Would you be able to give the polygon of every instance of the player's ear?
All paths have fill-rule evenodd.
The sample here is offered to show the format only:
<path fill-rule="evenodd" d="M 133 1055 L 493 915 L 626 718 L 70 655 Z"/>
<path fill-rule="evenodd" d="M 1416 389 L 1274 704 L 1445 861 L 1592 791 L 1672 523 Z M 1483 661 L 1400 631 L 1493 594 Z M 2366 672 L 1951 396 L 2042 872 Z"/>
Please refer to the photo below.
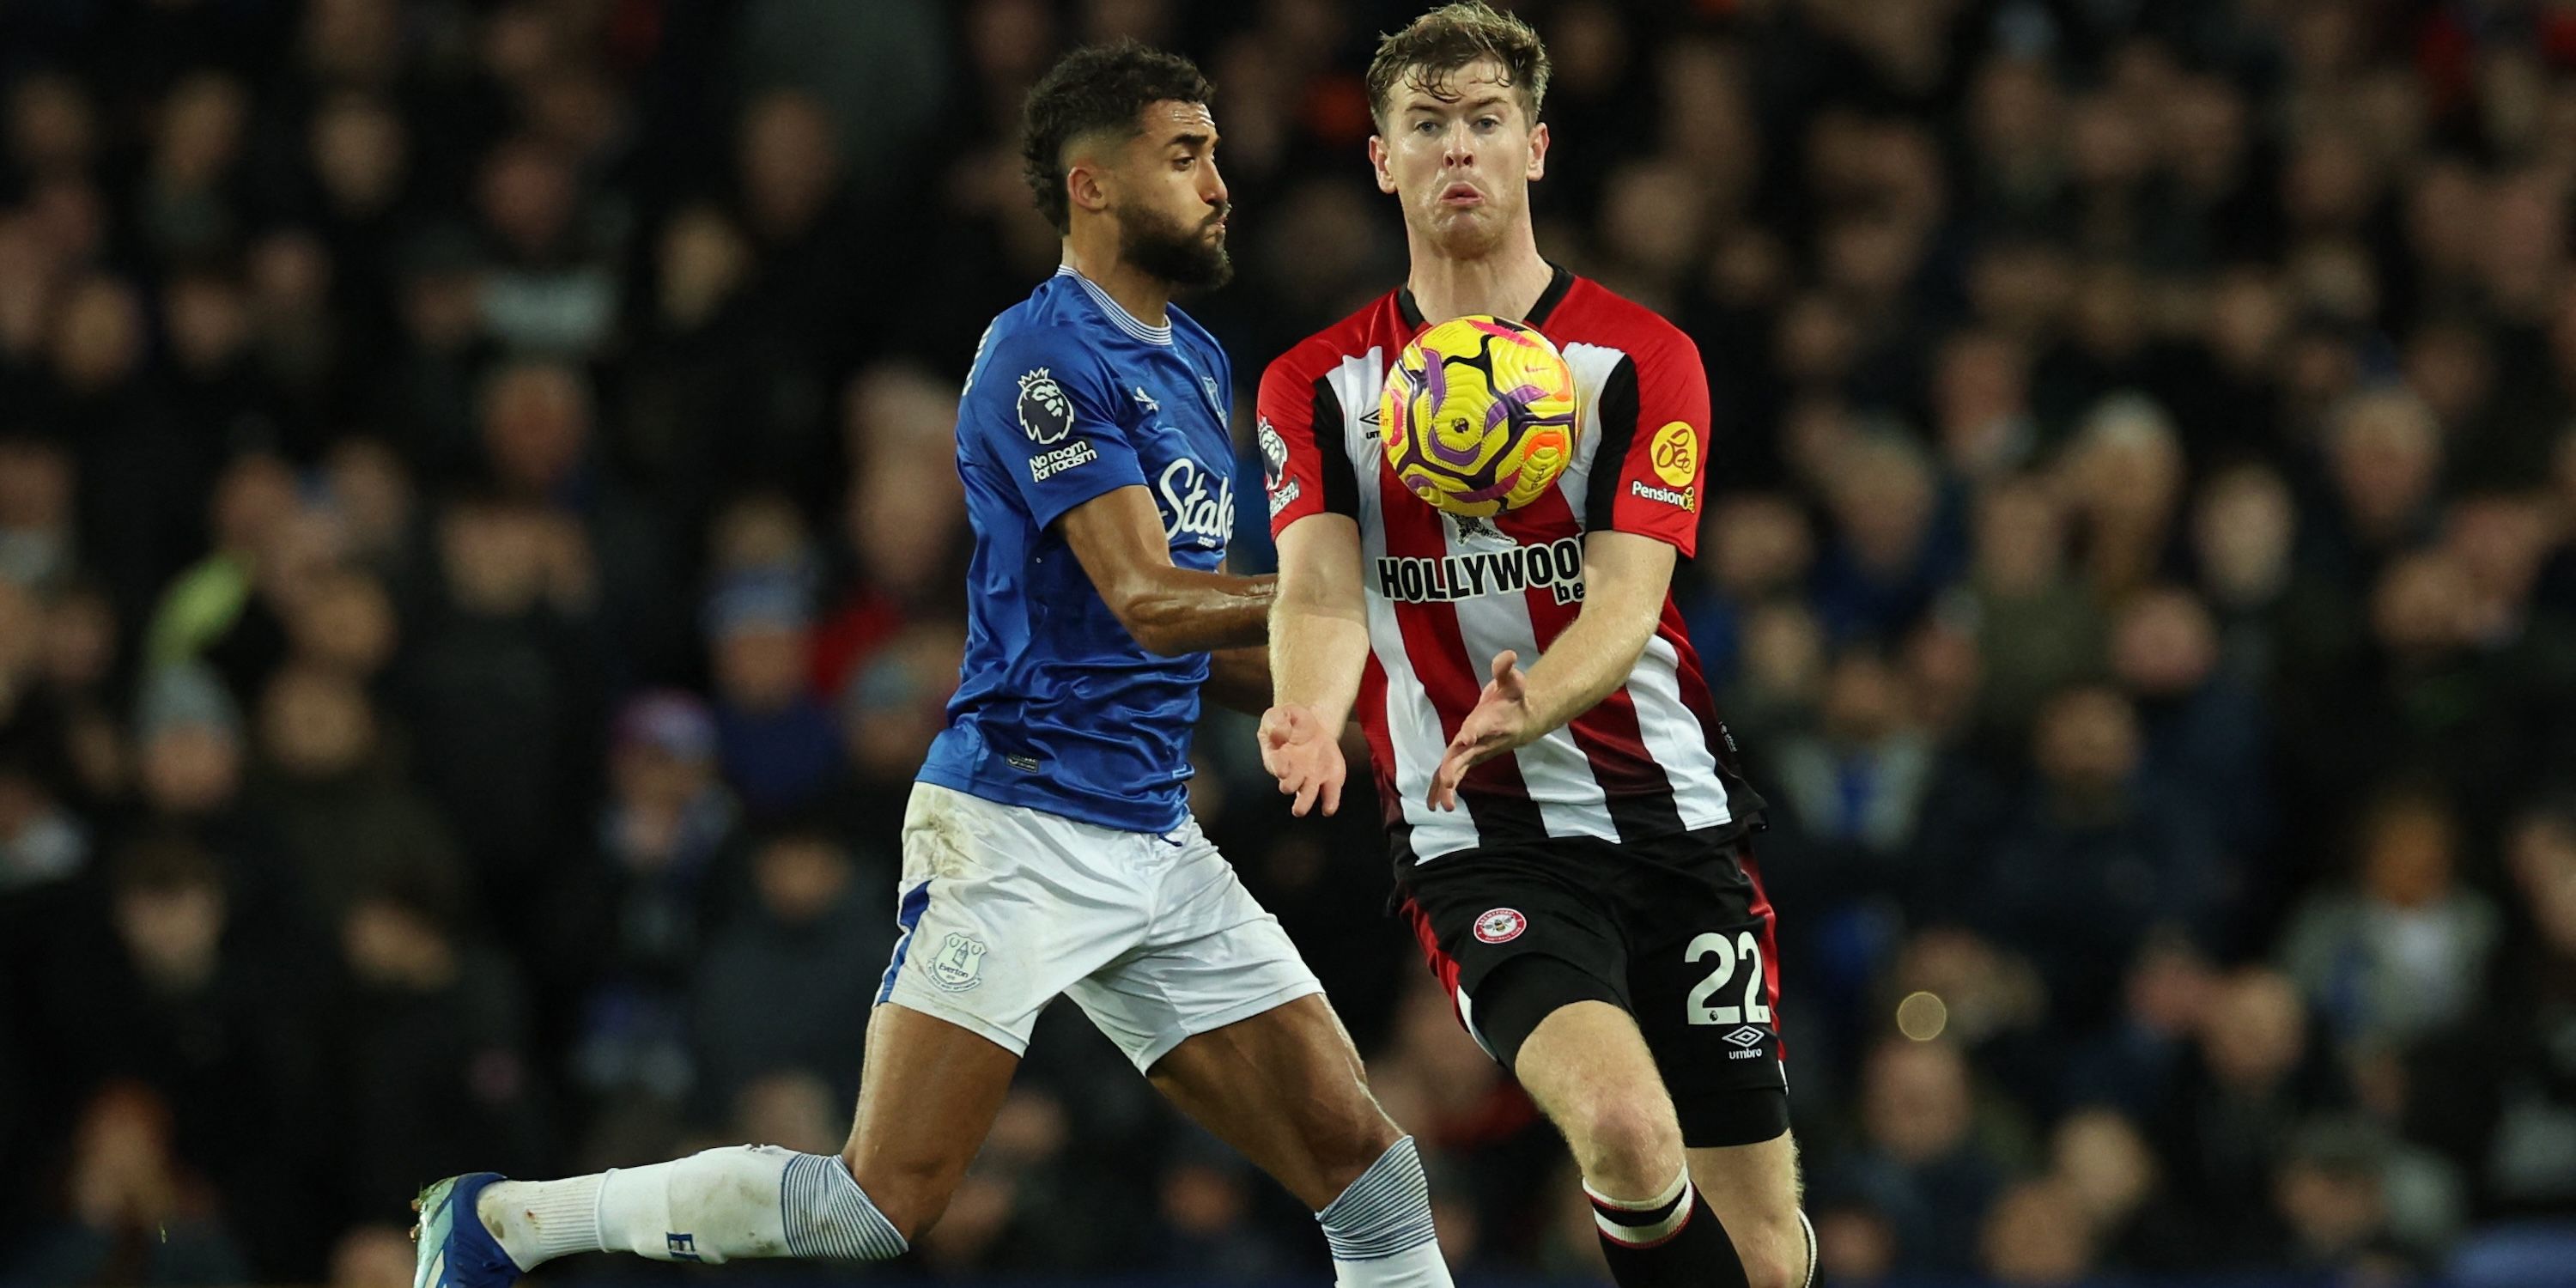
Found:
<path fill-rule="evenodd" d="M 1542 122 L 1533 126 L 1530 135 L 1530 152 L 1525 178 L 1531 182 L 1544 178 L 1544 163 L 1551 137 L 1547 124 Z"/>
<path fill-rule="evenodd" d="M 1393 194 L 1397 191 L 1388 163 L 1390 155 L 1389 149 L 1381 136 L 1373 133 L 1368 142 L 1369 159 L 1376 183 L 1382 193 Z"/>
<path fill-rule="evenodd" d="M 1077 159 L 1067 172 L 1066 182 L 1070 208 L 1098 213 L 1104 211 L 1109 203 L 1104 167 L 1093 158 L 1087 155 Z"/>

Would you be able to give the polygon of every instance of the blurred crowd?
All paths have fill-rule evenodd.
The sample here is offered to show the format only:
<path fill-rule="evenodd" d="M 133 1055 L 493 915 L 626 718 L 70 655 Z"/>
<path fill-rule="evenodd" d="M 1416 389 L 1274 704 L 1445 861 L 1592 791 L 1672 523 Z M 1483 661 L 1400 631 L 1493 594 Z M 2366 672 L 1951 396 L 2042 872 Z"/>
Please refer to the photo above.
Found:
<path fill-rule="evenodd" d="M 874 986 L 891 945 L 896 821 L 962 648 L 962 504 L 950 457 L 955 391 L 981 326 L 1050 271 L 1058 251 L 1016 176 L 1019 96 L 1068 43 L 1129 34 L 1194 52 L 1217 83 L 1239 280 L 1191 307 L 1232 349 L 1242 390 L 1267 359 L 1401 277 L 1400 227 L 1364 170 L 1366 52 L 1415 6 L 1354 0 L 13 0 L 0 26 L 0 1283 L 405 1282 L 404 1201 L 425 1181 L 471 1167 L 559 1175 L 752 1139 L 832 1153 L 846 1128 Z M 1541 247 L 1684 324 L 1707 359 L 1719 437 L 1702 557 L 1681 572 L 1688 622 L 1774 816 L 1757 849 L 1783 917 L 1784 1020 L 1811 1207 L 1834 1283 L 1965 1273 L 2041 1285 L 2108 1271 L 2425 1272 L 2495 1223 L 2576 1215 L 2576 10 L 2534 0 L 1558 0 L 1522 5 L 1554 47 Z M 1371 802 L 1290 826 L 1237 718 L 1208 719 L 1193 806 L 1325 977 L 1393 1114 L 1426 1143 L 1445 1242 L 1462 1268 L 1583 1276 L 1598 1254 L 1560 1145 L 1470 1042 L 1383 907 L 1384 853 Z M 924 1274 L 1138 1270 L 1218 1283 L 1322 1272 L 1310 1217 L 1159 1101 L 1077 1014 L 1057 1008 L 958 1201 L 914 1256 Z M 1259 506 L 1243 506 L 1237 566 L 1267 558 Z"/>

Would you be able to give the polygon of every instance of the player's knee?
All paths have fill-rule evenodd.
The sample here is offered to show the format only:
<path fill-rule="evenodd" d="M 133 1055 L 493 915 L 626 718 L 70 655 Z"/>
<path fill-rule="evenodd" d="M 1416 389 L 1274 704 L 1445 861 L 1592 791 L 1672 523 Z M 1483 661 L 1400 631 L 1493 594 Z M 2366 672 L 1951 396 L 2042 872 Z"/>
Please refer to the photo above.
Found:
<path fill-rule="evenodd" d="M 1565 1126 L 1577 1153 L 1582 1172 L 1589 1183 L 1613 1197 L 1630 1198 L 1653 1194 L 1672 1182 L 1682 1167 L 1683 1151 L 1678 1125 L 1668 1108 L 1623 1097 L 1607 1097 L 1583 1106 Z"/>
<path fill-rule="evenodd" d="M 916 1241 L 939 1220 L 962 1178 L 964 1165 L 945 1161 L 889 1161 L 880 1157 L 863 1163 L 853 1150 L 845 1152 L 842 1161 L 868 1200 L 908 1243 Z"/>
<path fill-rule="evenodd" d="M 1375 1166 L 1403 1134 L 1373 1102 L 1362 1096 L 1357 1106 L 1337 1106 L 1324 1115 L 1309 1134 L 1309 1149 L 1326 1180 L 1326 1187 L 1337 1194 Z"/>

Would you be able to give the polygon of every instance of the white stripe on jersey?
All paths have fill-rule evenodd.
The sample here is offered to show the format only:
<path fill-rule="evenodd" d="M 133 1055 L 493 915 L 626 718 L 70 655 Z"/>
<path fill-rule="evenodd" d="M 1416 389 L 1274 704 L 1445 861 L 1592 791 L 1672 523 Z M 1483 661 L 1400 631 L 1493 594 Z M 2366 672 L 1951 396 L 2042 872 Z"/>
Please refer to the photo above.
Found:
<path fill-rule="evenodd" d="M 1575 377 L 1575 387 L 1582 395 L 1578 401 L 1579 424 L 1575 455 L 1558 478 L 1557 488 L 1580 524 L 1585 523 L 1589 482 L 1603 434 L 1599 409 L 1600 396 L 1614 370 L 1628 357 L 1624 350 L 1579 342 L 1567 342 L 1560 349 Z M 1613 462 L 1610 468 L 1619 469 L 1619 463 Z"/>
<path fill-rule="evenodd" d="M 1468 811 L 1435 812 L 1426 804 L 1431 780 L 1448 742 L 1441 720 L 1411 662 L 1393 603 L 1381 596 L 1367 571 L 1388 554 L 1376 463 L 1383 455 L 1382 444 L 1363 421 L 1378 408 L 1387 365 L 1383 348 L 1372 347 L 1366 354 L 1347 358 L 1327 377 L 1341 409 L 1344 450 L 1354 472 L 1358 523 L 1362 541 L 1362 576 L 1371 647 L 1385 675 L 1386 728 L 1395 759 L 1395 782 L 1405 820 L 1415 829 L 1410 844 L 1417 854 L 1453 852 L 1479 843 Z"/>
<path fill-rule="evenodd" d="M 1626 686 L 1633 698 L 1643 743 L 1651 757 L 1663 768 L 1684 828 L 1695 830 L 1723 825 L 1733 819 L 1707 732 L 1683 700 L 1678 685 L 1678 654 L 1672 642 L 1659 633 L 1650 636 L 1644 651 Z"/>

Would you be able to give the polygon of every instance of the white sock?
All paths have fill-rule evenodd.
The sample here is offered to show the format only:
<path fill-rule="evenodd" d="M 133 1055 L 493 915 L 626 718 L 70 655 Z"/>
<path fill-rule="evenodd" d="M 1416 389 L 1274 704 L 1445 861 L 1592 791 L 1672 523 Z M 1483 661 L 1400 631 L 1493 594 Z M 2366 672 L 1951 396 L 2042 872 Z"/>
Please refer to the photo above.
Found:
<path fill-rule="evenodd" d="M 478 1207 L 515 1262 L 527 1270 L 546 1259 L 579 1250 L 628 1251 L 654 1260 L 717 1263 L 738 1259 L 780 1257 L 886 1260 L 905 1253 L 909 1244 L 864 1194 L 837 1157 L 810 1155 L 766 1145 L 711 1149 L 687 1158 L 566 1181 L 493 1184 Z M 585 1193 L 592 1199 L 587 1224 L 570 1216 Z M 503 1204 L 492 1199 L 510 1185 Z"/>
<path fill-rule="evenodd" d="M 1450 1288 L 1452 1281 L 1438 1247 L 1426 1178 L 1413 1138 L 1403 1137 L 1317 1216 L 1332 1252 L 1338 1288 Z"/>
<path fill-rule="evenodd" d="M 1801 1288 L 1813 1288 L 1816 1279 L 1818 1245 L 1815 1230 L 1807 1214 L 1801 1209 L 1797 1214 L 1801 1226 L 1806 1257 L 1806 1266 Z"/>
<path fill-rule="evenodd" d="M 528 1271 L 549 1260 L 570 1254 L 605 1250 L 600 1242 L 598 1201 L 603 1175 L 590 1175 L 545 1182 L 499 1181 L 488 1186 L 478 1195 L 477 1214 L 520 1270 Z"/>

